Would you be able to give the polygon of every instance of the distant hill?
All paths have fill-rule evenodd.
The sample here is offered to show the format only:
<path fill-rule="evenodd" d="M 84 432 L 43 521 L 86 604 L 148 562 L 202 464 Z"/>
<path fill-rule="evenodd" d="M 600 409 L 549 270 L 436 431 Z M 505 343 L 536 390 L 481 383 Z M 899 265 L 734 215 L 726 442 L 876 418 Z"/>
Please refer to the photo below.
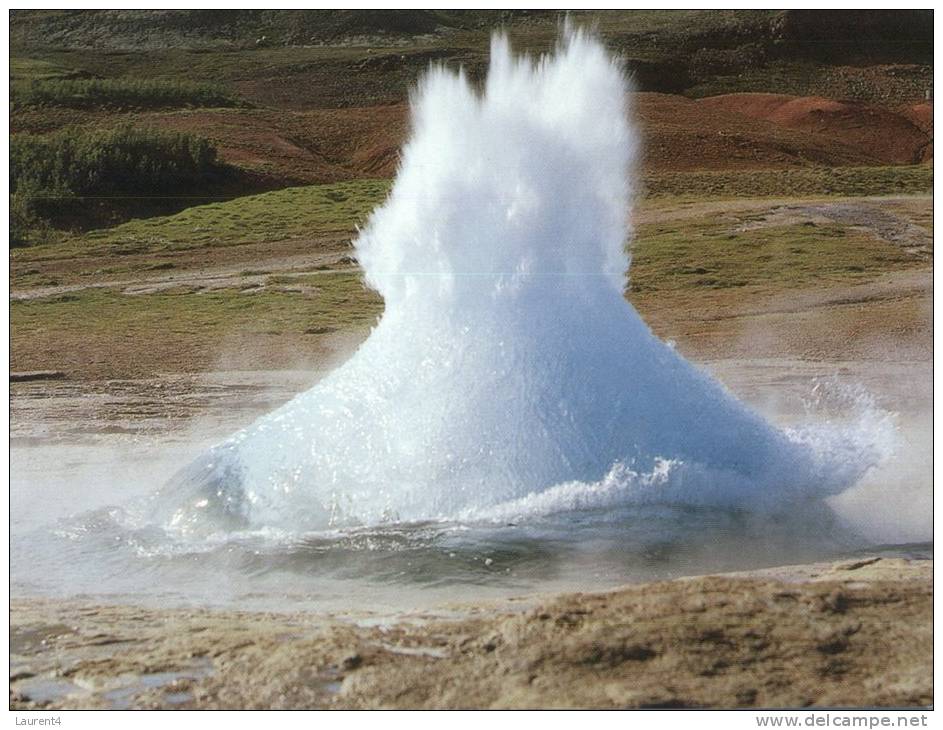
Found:
<path fill-rule="evenodd" d="M 486 65 L 490 31 L 503 27 L 521 50 L 546 50 L 555 42 L 564 19 L 597 29 L 611 48 L 623 56 L 639 90 L 702 96 L 759 91 L 785 94 L 837 96 L 869 101 L 891 98 L 898 102 L 915 101 L 929 85 L 933 46 L 932 11 L 912 10 L 876 11 L 667 10 L 605 11 L 306 10 L 11 10 L 10 40 L 12 57 L 34 57 L 46 54 L 112 54 L 73 74 L 99 76 L 134 74 L 200 73 L 200 63 L 172 64 L 169 60 L 151 57 L 136 67 L 123 67 L 121 54 L 134 55 L 184 50 L 190 53 L 228 53 L 245 50 L 289 53 L 290 58 L 247 57 L 222 73 L 258 78 L 252 61 L 262 61 L 281 78 L 296 82 L 304 49 L 323 50 L 316 58 L 318 67 L 328 74 L 386 74 L 395 86 L 395 96 L 381 101 L 403 101 L 405 87 L 431 59 L 463 65 L 474 78 Z M 848 79 L 821 81 L 812 67 L 851 67 Z M 329 88 L 325 106 L 336 107 L 378 102 L 376 95 L 344 101 Z M 218 81 L 217 68 L 208 80 Z M 261 94 L 270 86 L 266 77 Z"/>
<path fill-rule="evenodd" d="M 477 29 L 528 15 L 517 12 L 488 13 L 480 11 L 382 10 L 90 10 L 68 11 L 22 10 L 11 13 L 11 34 L 14 44 L 22 46 L 86 49 L 149 50 L 160 48 L 242 48 L 263 45 L 299 45 L 325 43 L 369 37 L 402 38 L 460 30 Z"/>
<path fill-rule="evenodd" d="M 579 22 L 596 25 L 614 45 L 636 55 L 662 59 L 695 50 L 738 51 L 743 55 L 757 54 L 765 58 L 810 58 L 829 63 L 932 63 L 933 31 L 932 10 L 726 11 L 494 11 L 428 10 L 15 10 L 11 12 L 11 46 L 16 47 L 127 50 L 152 50 L 160 48 L 244 48 L 268 45 L 333 44 L 367 39 L 408 40 L 421 36 L 445 37 L 502 27 L 554 31 L 566 15 Z M 714 56 L 713 63 L 724 62 L 722 56 Z"/>

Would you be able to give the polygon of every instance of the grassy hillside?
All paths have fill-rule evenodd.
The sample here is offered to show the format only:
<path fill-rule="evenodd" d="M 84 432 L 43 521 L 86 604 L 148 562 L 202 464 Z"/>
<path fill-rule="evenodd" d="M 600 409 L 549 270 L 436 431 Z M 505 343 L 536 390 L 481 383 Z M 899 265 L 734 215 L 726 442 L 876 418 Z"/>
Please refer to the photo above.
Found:
<path fill-rule="evenodd" d="M 928 11 L 719 11 L 715 10 L 527 11 L 435 10 L 99 10 L 95 11 L 14 11 L 11 15 L 11 39 L 15 45 L 110 49 L 173 48 L 243 48 L 349 42 L 382 39 L 408 41 L 421 37 L 435 38 L 486 33 L 498 26 L 536 39 L 554 34 L 563 17 L 595 26 L 607 37 L 640 56 L 661 57 L 671 55 L 671 43 L 682 48 L 733 50 L 752 44 L 775 56 L 802 56 L 829 61 L 899 62 L 903 58 L 932 62 L 932 14 Z"/>
<path fill-rule="evenodd" d="M 495 27 L 507 30 L 518 48 L 544 51 L 555 42 L 563 16 L 561 12 L 415 11 L 105 11 L 14 11 L 11 17 L 11 53 L 22 76 L 24 60 L 61 66 L 71 73 L 104 77 L 171 77 L 183 73 L 192 80 L 223 81 L 256 92 L 259 102 L 265 101 L 265 89 L 252 83 L 264 79 L 322 79 L 314 88 L 295 84 L 294 93 L 314 99 L 328 91 L 332 106 L 404 99 L 405 85 L 432 59 L 464 64 L 472 74 L 481 72 L 486 61 L 489 35 Z M 932 63 L 932 15 L 927 11 L 835 11 L 810 15 L 799 11 L 645 11 L 569 12 L 571 21 L 596 27 L 610 46 L 623 56 L 642 90 L 701 95 L 748 90 L 808 94 L 828 88 L 856 98 L 920 98 L 930 78 L 927 67 Z M 853 73 L 844 81 L 831 68 L 895 65 L 889 76 L 873 67 L 866 75 Z M 335 73 L 334 85 L 318 74 L 319 69 Z M 348 72 L 342 89 L 337 89 L 337 72 Z M 882 82 L 893 77 L 893 86 Z"/>

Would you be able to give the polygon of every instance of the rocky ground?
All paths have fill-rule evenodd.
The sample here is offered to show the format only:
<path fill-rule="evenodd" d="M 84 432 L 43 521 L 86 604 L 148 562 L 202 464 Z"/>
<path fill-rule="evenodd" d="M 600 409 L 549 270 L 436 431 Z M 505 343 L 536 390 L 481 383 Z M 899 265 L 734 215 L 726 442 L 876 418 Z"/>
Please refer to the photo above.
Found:
<path fill-rule="evenodd" d="M 849 562 L 686 579 L 628 587 L 608 592 L 536 598 L 490 605 L 452 606 L 448 611 L 386 618 L 367 615 L 262 614 L 198 610 L 159 610 L 76 601 L 15 600 L 11 616 L 11 707 L 16 708 L 176 708 L 180 709 L 419 708 L 619 708 L 925 706 L 932 704 L 932 561 L 866 558 Z"/>

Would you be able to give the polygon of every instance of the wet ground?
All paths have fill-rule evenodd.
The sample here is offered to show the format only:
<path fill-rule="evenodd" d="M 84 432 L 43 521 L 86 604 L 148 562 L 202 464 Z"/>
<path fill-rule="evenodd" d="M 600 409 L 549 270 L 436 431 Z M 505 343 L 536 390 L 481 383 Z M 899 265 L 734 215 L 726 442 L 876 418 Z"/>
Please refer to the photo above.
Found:
<path fill-rule="evenodd" d="M 447 607 L 437 612 L 402 614 L 393 619 L 360 611 L 334 615 L 250 613 L 199 609 L 162 610 L 99 604 L 86 598 L 69 601 L 15 600 L 11 616 L 11 706 L 15 708 L 309 709 L 316 708 L 598 708 L 927 706 L 932 704 L 932 562 L 866 557 L 848 561 L 736 575 L 684 579 L 609 591 Z"/>

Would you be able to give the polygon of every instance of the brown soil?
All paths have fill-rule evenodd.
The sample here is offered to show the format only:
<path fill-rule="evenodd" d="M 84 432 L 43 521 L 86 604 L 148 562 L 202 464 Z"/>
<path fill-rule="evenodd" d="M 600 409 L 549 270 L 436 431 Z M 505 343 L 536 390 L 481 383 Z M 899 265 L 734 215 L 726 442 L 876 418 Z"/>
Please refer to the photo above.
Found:
<path fill-rule="evenodd" d="M 805 130 L 801 132 L 770 120 L 748 119 L 736 109 L 713 104 L 708 100 L 697 101 L 674 95 L 643 93 L 636 95 L 636 111 L 643 132 L 644 168 L 655 171 L 708 169 L 712 170 L 780 168 L 816 164 L 833 166 L 874 164 L 876 159 L 868 150 L 854 144 Z"/>
<path fill-rule="evenodd" d="M 290 111 L 226 110 L 184 112 L 148 115 L 147 121 L 160 126 L 199 133 L 216 140 L 224 161 L 277 175 L 295 183 L 318 183 L 365 177 L 390 177 L 395 171 L 399 149 L 408 132 L 408 109 L 403 103 L 376 107 Z M 885 161 L 864 145 L 837 140 L 832 136 L 793 130 L 788 125 L 746 119 L 736 110 L 715 109 L 705 103 L 667 94 L 641 93 L 633 97 L 634 108 L 643 134 L 643 167 L 648 171 L 680 171 L 700 169 L 767 169 L 815 164 L 832 165 L 867 165 Z"/>
<path fill-rule="evenodd" d="M 913 164 L 932 160 L 932 105 L 920 104 L 899 108 L 883 108 L 859 103 L 815 97 L 799 97 L 777 94 L 751 93 L 725 95 L 701 99 L 697 104 L 714 112 L 739 114 L 752 120 L 766 121 L 785 129 L 797 130 L 820 139 L 831 139 L 836 144 L 853 148 L 860 153 L 886 164 Z"/>
<path fill-rule="evenodd" d="M 251 110 L 222 110 L 183 112 L 151 115 L 146 118 L 148 123 L 181 131 L 196 132 L 215 141 L 222 159 L 232 164 L 278 175 L 295 184 L 332 182 L 356 178 L 387 178 L 394 175 L 400 147 L 407 134 L 407 110 L 403 103 L 378 107 L 299 111 Z"/>
<path fill-rule="evenodd" d="M 932 702 L 932 562 L 866 558 L 844 563 L 737 575 L 693 578 L 623 588 L 610 592 L 451 608 L 447 618 L 427 614 L 386 621 L 355 615 L 328 617 L 306 614 L 254 614 L 201 610 L 165 610 L 37 600 L 14 600 L 11 616 L 11 708 L 95 708 L 266 709 L 351 708 L 603 708 L 929 706 Z"/>
<path fill-rule="evenodd" d="M 911 162 L 932 138 L 932 123 L 927 133 L 901 114 L 876 110 L 869 120 L 870 127 L 857 134 L 845 134 L 845 128 L 800 126 L 786 119 L 747 119 L 739 107 L 727 108 L 710 100 L 694 101 L 680 96 L 654 93 L 633 94 L 632 105 L 642 132 L 643 168 L 649 172 L 707 169 L 770 169 L 817 164 L 835 166 Z M 351 177 L 385 177 L 394 174 L 399 148 L 408 133 L 408 110 L 405 103 L 365 108 L 321 109 L 291 112 L 226 111 L 178 113 L 151 117 L 155 123 L 219 137 L 224 158 L 234 163 L 280 172 L 296 181 L 325 182 Z M 848 128 L 854 127 L 855 121 L 839 118 Z"/>
<path fill-rule="evenodd" d="M 642 133 L 642 168 L 647 172 L 776 169 L 810 165 L 843 166 L 902 164 L 932 160 L 932 106 L 925 104 L 889 109 L 811 98 L 799 98 L 768 94 L 740 94 L 694 100 L 673 94 L 635 93 L 630 102 Z M 400 148 L 408 133 L 408 106 L 403 102 L 364 107 L 289 109 L 223 109 L 141 113 L 127 116 L 137 123 L 197 133 L 216 142 L 222 160 L 265 176 L 267 187 L 279 180 L 282 185 L 325 183 L 362 178 L 388 178 L 395 174 Z M 18 130 L 44 129 L 51 123 L 47 115 L 37 118 L 22 112 L 13 123 Z M 106 117 L 77 113 L 74 122 L 102 123 Z"/>

